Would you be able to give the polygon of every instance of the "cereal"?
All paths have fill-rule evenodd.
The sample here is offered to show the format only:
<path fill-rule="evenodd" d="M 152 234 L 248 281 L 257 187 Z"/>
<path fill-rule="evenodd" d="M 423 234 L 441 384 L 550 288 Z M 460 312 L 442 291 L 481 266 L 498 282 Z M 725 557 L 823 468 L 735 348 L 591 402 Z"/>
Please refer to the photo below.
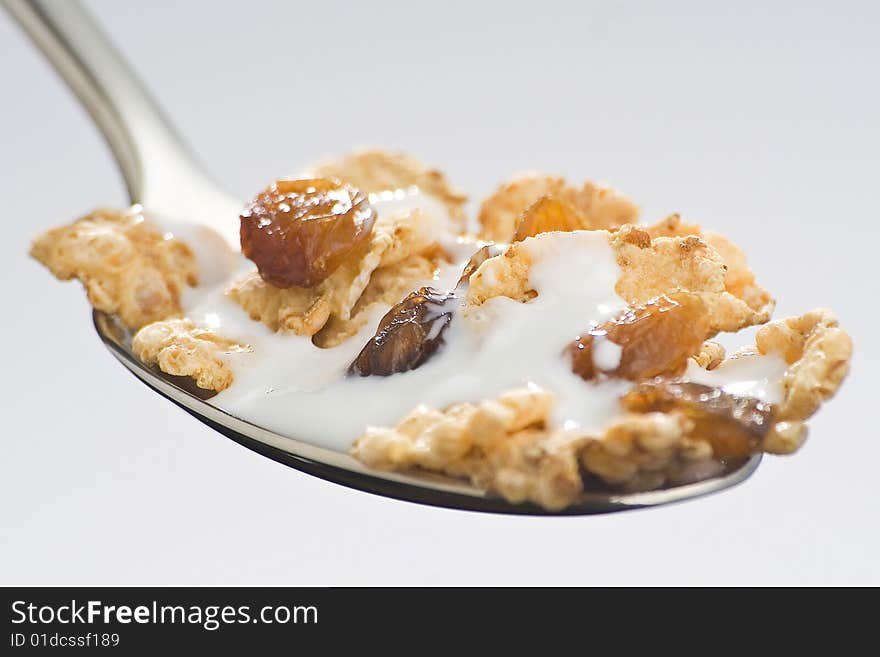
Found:
<path fill-rule="evenodd" d="M 712 446 L 714 455 L 724 458 L 744 458 L 757 450 L 773 424 L 775 417 L 775 410 L 772 405 L 753 397 L 738 396 L 704 384 L 682 381 L 653 380 L 639 384 L 621 398 L 621 404 L 628 411 L 639 413 L 653 412 L 676 413 L 686 418 L 693 424 L 690 430 L 692 434 L 708 441 Z"/>
<path fill-rule="evenodd" d="M 318 333 L 314 334 L 313 339 L 314 344 L 322 348 L 331 348 L 340 344 L 357 333 L 373 316 L 377 308 L 390 308 L 411 291 L 419 287 L 423 282 L 431 279 L 442 259 L 438 252 L 422 254 L 414 254 L 396 263 L 378 268 L 374 270 L 366 287 L 351 311 L 348 319 L 332 316 Z"/>
<path fill-rule="evenodd" d="M 586 225 L 586 221 L 579 211 L 567 202 L 552 196 L 542 196 L 525 210 L 520 217 L 512 241 L 517 242 L 544 232 L 555 231 L 571 231 L 581 229 Z"/>
<path fill-rule="evenodd" d="M 800 316 L 772 322 L 758 329 L 754 346 L 743 348 L 728 358 L 733 359 L 755 355 L 778 354 L 789 365 L 782 379 L 783 399 L 775 408 L 776 419 L 761 446 L 763 451 L 776 454 L 789 454 L 797 450 L 805 441 L 808 433 L 805 421 L 816 412 L 821 404 L 835 394 L 848 372 L 852 351 L 852 341 L 848 334 L 840 328 L 836 319 L 828 309 L 817 309 Z M 714 347 L 698 364 L 707 369 L 713 369 L 725 361 L 717 358 Z"/>
<path fill-rule="evenodd" d="M 436 254 L 442 251 L 438 243 L 442 236 L 443 227 L 438 224 L 435 216 L 416 208 L 409 210 L 403 210 L 379 216 L 374 227 L 374 233 L 379 236 L 388 235 L 388 248 L 382 253 L 381 266 L 385 267 L 396 264 L 415 254 L 432 253 Z"/>
<path fill-rule="evenodd" d="M 723 467 L 714 457 L 710 443 L 690 436 L 691 423 L 682 415 L 675 413 L 647 413 L 641 415 L 625 413 L 607 427 L 602 435 L 586 442 L 579 454 L 580 461 L 585 470 L 608 485 L 630 491 L 650 490 L 671 483 L 685 483 L 697 472 L 714 474 Z"/>
<path fill-rule="evenodd" d="M 612 188 L 589 182 L 573 186 L 560 177 L 531 173 L 509 180 L 480 205 L 480 236 L 465 234 L 464 195 L 453 189 L 443 174 L 405 156 L 370 149 L 313 167 L 309 180 L 275 182 L 242 216 L 242 250 L 259 268 L 229 282 L 224 293 L 254 320 L 283 335 L 263 342 L 265 331 L 241 332 L 266 352 L 295 335 L 290 358 L 250 358 L 241 397 L 234 390 L 210 402 L 256 422 L 267 416 L 248 408 L 249 396 L 300 419 L 304 404 L 336 402 L 364 385 L 384 385 L 372 405 L 386 418 L 385 401 L 408 413 L 394 426 L 367 426 L 352 446 L 352 455 L 370 467 L 394 471 L 423 470 L 461 478 L 514 503 L 529 502 L 556 511 L 583 499 L 585 490 L 641 491 L 709 478 L 755 453 L 790 454 L 806 441 L 808 418 L 838 390 L 848 370 L 853 343 L 829 311 L 821 309 L 767 325 L 776 302 L 756 280 L 742 250 L 725 237 L 672 215 L 653 225 L 637 225 L 638 207 Z M 252 347 L 220 333 L 238 331 L 220 289 L 205 286 L 181 303 L 183 289 L 196 284 L 196 260 L 190 246 L 162 234 L 134 208 L 125 212 L 102 210 L 38 237 L 30 252 L 59 279 L 80 279 L 94 308 L 117 315 L 134 333 L 131 350 L 142 362 L 172 376 L 190 377 L 199 387 L 219 394 L 234 383 L 233 364 Z M 712 336 L 760 324 L 753 344 L 728 356 Z M 329 352 L 358 334 L 370 341 Z M 182 316 L 188 313 L 222 329 L 213 330 Z M 297 365 L 275 378 L 281 362 Z M 317 396 L 290 398 L 304 390 Z"/>
<path fill-rule="evenodd" d="M 574 205 L 583 212 L 589 227 L 593 229 L 610 229 L 637 221 L 640 212 L 639 207 L 626 197 L 612 187 L 589 181 L 585 181 L 576 193 Z"/>
<path fill-rule="evenodd" d="M 413 186 L 417 187 L 424 193 L 435 198 L 445 205 L 451 217 L 459 229 L 463 228 L 465 223 L 464 205 L 467 200 L 466 196 L 451 186 L 444 174 L 436 169 L 432 169 L 404 154 L 371 149 L 354 152 L 340 158 L 323 162 L 311 168 L 308 174 L 323 177 L 333 177 L 348 183 L 368 193 L 376 193 L 388 190 L 406 189 Z"/>
<path fill-rule="evenodd" d="M 559 510 L 575 502 L 584 489 L 581 468 L 610 485 L 630 490 L 643 490 L 657 487 L 669 480 L 684 481 L 696 467 L 721 467 L 713 459 L 710 444 L 688 437 L 689 421 L 679 415 L 658 413 L 622 416 L 599 435 L 552 430 L 547 427 L 554 397 L 546 391 L 532 387 L 511 391 L 479 404 L 457 404 L 442 412 L 420 405 L 395 428 L 369 427 L 357 440 L 353 449 L 354 456 L 372 468 L 388 470 L 405 470 L 418 468 L 470 479 L 474 484 L 502 496 L 512 502 L 533 502 L 551 510 Z"/>
<path fill-rule="evenodd" d="M 744 327 L 765 322 L 769 318 L 770 308 L 753 309 L 746 302 L 727 291 L 725 285 L 726 267 L 720 256 L 697 236 L 651 238 L 648 232 L 634 226 L 626 226 L 608 236 L 622 272 L 615 290 L 629 304 L 640 304 L 665 294 L 677 291 L 689 291 L 699 294 L 709 309 L 712 332 L 738 330 Z M 532 240 L 566 240 L 568 233 L 546 233 L 509 245 L 504 254 L 484 262 L 472 276 L 468 304 L 479 305 L 491 297 L 504 296 L 520 301 L 527 301 L 536 295 L 529 283 L 529 272 L 533 263 L 528 242 Z"/>
<path fill-rule="evenodd" d="M 262 322 L 274 331 L 291 332 L 299 335 L 314 336 L 332 320 L 337 326 L 337 338 L 344 333 L 353 335 L 351 327 L 339 330 L 338 320 L 344 322 L 351 320 L 354 307 L 365 292 L 375 271 L 385 269 L 383 281 L 386 285 L 390 279 L 389 269 L 406 261 L 412 267 L 412 256 L 438 252 L 436 227 L 430 216 L 418 209 L 400 211 L 377 218 L 369 242 L 354 251 L 325 281 L 312 288 L 300 287 L 277 288 L 266 282 L 254 272 L 234 282 L 228 290 L 229 297 L 241 305 L 253 319 Z M 401 296 L 412 289 L 402 291 Z"/>
<path fill-rule="evenodd" d="M 653 237 L 683 237 L 694 235 L 699 237 L 718 253 L 727 268 L 725 276 L 725 289 L 734 296 L 744 301 L 751 309 L 768 318 L 773 309 L 774 301 L 768 291 L 757 284 L 754 274 L 749 267 L 744 252 L 726 237 L 710 231 L 706 231 L 697 225 L 683 223 L 679 215 L 675 214 L 652 226 L 647 226 L 643 229 Z"/>
<path fill-rule="evenodd" d="M 227 291 L 228 296 L 242 306 L 252 319 L 262 322 L 272 330 L 310 336 L 320 331 L 333 314 L 346 319 L 368 281 L 372 272 L 379 264 L 382 252 L 387 246 L 387 241 L 377 241 L 359 258 L 346 263 L 327 279 L 315 288 L 292 287 L 281 289 L 266 283 L 255 271 L 234 282 Z"/>
<path fill-rule="evenodd" d="M 137 357 L 147 365 L 157 365 L 161 371 L 171 375 L 192 377 L 198 387 L 219 392 L 229 387 L 233 381 L 233 374 L 223 354 L 244 352 L 251 349 L 196 325 L 188 319 L 170 319 L 149 324 L 138 331 L 132 341 L 132 348 Z"/>
<path fill-rule="evenodd" d="M 579 188 L 568 184 L 564 178 L 536 173 L 527 173 L 515 177 L 502 185 L 481 204 L 478 218 L 482 229 L 481 238 L 507 243 L 513 239 L 523 213 L 542 197 L 550 197 L 566 204 L 575 210 L 582 229 L 606 229 L 637 221 L 639 208 L 628 199 L 612 188 L 587 181 Z"/>
<path fill-rule="evenodd" d="M 769 319 L 773 306 L 772 300 L 756 308 L 727 290 L 726 281 L 728 269 L 722 257 L 698 236 L 651 238 L 649 233 L 635 226 L 624 226 L 611 237 L 622 273 L 617 285 L 617 292 L 630 303 L 640 303 L 676 288 L 700 293 L 709 307 L 714 331 L 732 332 L 748 326 L 764 323 Z"/>
<path fill-rule="evenodd" d="M 723 346 L 717 342 L 709 340 L 704 342 L 699 352 L 691 357 L 699 367 L 708 370 L 715 369 L 724 359 L 726 354 Z"/>
<path fill-rule="evenodd" d="M 670 484 L 688 483 L 723 471 L 725 457 L 742 457 L 760 450 L 783 455 L 797 450 L 807 437 L 803 421 L 836 392 L 847 370 L 852 341 L 827 311 L 820 310 L 764 326 L 756 337 L 760 353 L 780 353 L 790 363 L 783 380 L 786 392 L 783 402 L 776 407 L 751 398 L 738 398 L 694 383 L 644 383 L 623 398 L 628 408 L 598 434 L 553 429 L 550 419 L 554 394 L 534 387 L 514 390 L 486 402 L 457 404 L 441 411 L 421 405 L 395 428 L 369 427 L 356 441 L 352 454 L 369 466 L 389 470 L 425 469 L 464 478 L 513 502 L 530 501 L 552 510 L 575 503 L 584 486 L 576 464 L 607 485 L 629 491 L 647 490 Z M 720 345 L 705 343 L 702 360 L 709 364 L 720 359 Z M 708 405 L 700 411 L 700 395 L 707 395 Z M 672 395 L 654 396 L 665 385 Z"/>
<path fill-rule="evenodd" d="M 773 322 L 761 328 L 756 335 L 756 347 L 761 354 L 780 354 L 789 365 L 783 380 L 784 398 L 779 407 L 779 419 L 791 422 L 803 421 L 814 414 L 822 402 L 834 395 L 848 372 L 852 351 L 852 340 L 846 332 L 840 328 L 837 320 L 828 309 L 817 309 L 801 316 Z"/>
<path fill-rule="evenodd" d="M 30 254 L 61 280 L 78 279 L 82 282 L 92 306 L 104 312 L 117 314 L 125 325 L 133 329 L 180 313 L 180 295 L 185 286 L 197 284 L 197 271 L 195 257 L 188 245 L 176 239 L 168 239 L 140 215 L 139 205 L 125 211 L 100 209 L 68 225 L 49 230 L 33 241 Z"/>
<path fill-rule="evenodd" d="M 514 502 L 533 501 L 549 508 L 560 509 L 571 503 L 582 487 L 575 449 L 577 440 L 550 441 L 543 426 L 552 404 L 552 395 L 539 389 L 530 388 L 511 391 L 495 399 L 475 404 L 458 404 L 442 412 L 419 406 L 395 428 L 368 427 L 352 448 L 354 456 L 368 465 L 379 469 L 398 470 L 417 467 L 471 479 L 475 484 L 497 492 Z"/>

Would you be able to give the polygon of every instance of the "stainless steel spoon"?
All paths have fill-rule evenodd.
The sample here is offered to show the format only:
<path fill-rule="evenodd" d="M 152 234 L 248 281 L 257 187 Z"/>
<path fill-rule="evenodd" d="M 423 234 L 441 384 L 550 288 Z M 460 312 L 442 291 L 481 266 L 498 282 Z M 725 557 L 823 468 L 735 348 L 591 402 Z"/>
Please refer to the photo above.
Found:
<path fill-rule="evenodd" d="M 153 100 L 95 22 L 77 0 L 1 0 L 5 6 L 83 103 L 106 139 L 118 163 L 132 202 L 141 204 L 146 210 L 213 227 L 237 248 L 237 216 L 242 204 L 217 186 L 194 159 Z M 250 449 L 309 474 L 350 487 L 398 499 L 451 508 L 517 514 L 552 514 L 534 505 L 510 503 L 456 480 L 425 474 L 396 474 L 369 470 L 348 455 L 284 436 L 237 418 L 204 402 L 193 390 L 142 365 L 131 353 L 126 335 L 110 317 L 96 311 L 93 322 L 101 338 L 114 356 L 143 382 L 212 428 Z M 576 504 L 554 515 L 593 514 L 655 506 L 702 496 L 734 486 L 749 477 L 761 462 L 760 454 L 729 466 L 723 474 L 706 481 L 647 492 L 627 494 L 586 492 Z"/>

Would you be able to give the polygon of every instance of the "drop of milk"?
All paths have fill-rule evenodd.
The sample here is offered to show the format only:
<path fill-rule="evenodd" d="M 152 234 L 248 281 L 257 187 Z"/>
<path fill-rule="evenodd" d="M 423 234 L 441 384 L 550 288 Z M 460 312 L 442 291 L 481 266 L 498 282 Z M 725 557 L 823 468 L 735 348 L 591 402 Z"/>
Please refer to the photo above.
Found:
<path fill-rule="evenodd" d="M 619 367 L 623 350 L 621 346 L 606 338 L 604 339 L 594 339 L 592 350 L 592 357 L 594 366 L 600 370 L 605 371 L 611 371 Z"/>

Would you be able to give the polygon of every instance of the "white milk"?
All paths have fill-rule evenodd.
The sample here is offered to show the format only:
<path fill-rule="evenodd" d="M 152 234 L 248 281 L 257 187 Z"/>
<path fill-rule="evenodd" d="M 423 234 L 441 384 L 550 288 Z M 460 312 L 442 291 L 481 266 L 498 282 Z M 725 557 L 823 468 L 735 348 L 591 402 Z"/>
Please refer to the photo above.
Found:
<path fill-rule="evenodd" d="M 228 276 L 218 283 L 218 270 L 214 266 L 206 283 L 184 297 L 185 315 L 224 336 L 251 345 L 254 352 L 227 355 L 236 377 L 232 386 L 208 402 L 243 419 L 276 432 L 345 452 L 368 425 L 394 425 L 421 403 L 439 409 L 458 402 L 479 402 L 511 389 L 532 384 L 552 392 L 557 398 L 551 421 L 560 428 L 599 430 L 619 412 L 618 399 L 632 384 L 626 381 L 587 382 L 573 373 L 565 351 L 578 334 L 617 315 L 627 305 L 613 290 L 620 273 L 605 232 L 577 231 L 562 238 L 550 233 L 523 241 L 535 260 L 529 282 L 539 295 L 526 304 L 503 297 L 493 298 L 479 307 L 457 312 L 444 334 L 445 343 L 424 365 L 412 371 L 385 377 L 349 377 L 346 370 L 374 332 L 376 324 L 388 308 L 378 308 L 360 333 L 334 348 L 316 348 L 308 337 L 276 333 L 249 318 L 243 309 L 223 295 L 231 271 L 250 271 L 254 266 L 239 255 L 230 261 L 228 253 L 210 254 L 203 246 L 198 252 L 199 261 L 221 262 Z M 750 356 L 737 359 L 708 373 L 691 363 L 685 377 L 689 380 L 723 387 L 727 391 L 777 402 L 781 397 L 781 377 L 786 365 L 779 358 Z M 379 214 L 418 206 L 444 226 L 446 207 L 413 189 L 371 195 L 370 199 Z M 416 283 L 444 290 L 453 289 L 469 256 L 479 247 L 445 235 L 437 237 L 460 261 L 443 267 L 436 277 Z M 611 370 L 620 362 L 620 347 L 604 339 L 597 344 L 594 360 L 599 369 Z"/>

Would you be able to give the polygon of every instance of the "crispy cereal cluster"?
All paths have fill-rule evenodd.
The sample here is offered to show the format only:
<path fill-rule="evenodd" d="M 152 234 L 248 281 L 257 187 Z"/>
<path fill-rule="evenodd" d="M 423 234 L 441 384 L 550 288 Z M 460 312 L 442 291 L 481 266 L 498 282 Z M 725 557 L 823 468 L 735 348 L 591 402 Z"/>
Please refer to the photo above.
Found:
<path fill-rule="evenodd" d="M 575 502 L 583 489 L 583 472 L 593 475 L 610 485 L 632 491 L 695 481 L 718 472 L 724 467 L 712 446 L 712 433 L 699 431 L 699 425 L 684 411 L 625 413 L 598 434 L 551 429 L 549 419 L 554 399 L 552 393 L 535 388 L 512 390 L 493 400 L 455 405 L 442 411 L 420 405 L 394 428 L 370 427 L 356 441 L 353 455 L 374 468 L 399 470 L 416 467 L 468 478 L 476 485 L 493 491 L 514 502 L 530 501 L 550 509 L 561 509 Z M 756 449 L 779 454 L 794 452 L 807 436 L 803 421 L 836 392 L 845 374 L 851 354 L 851 341 L 826 310 L 766 325 L 757 333 L 757 352 L 784 354 L 789 365 L 784 377 L 786 394 Z M 716 345 L 702 351 L 714 353 L 708 363 L 715 363 Z"/>
<path fill-rule="evenodd" d="M 817 310 L 800 317 L 769 324 L 758 331 L 755 346 L 732 355 L 730 359 L 773 353 L 783 356 L 789 365 L 783 378 L 784 398 L 778 406 L 735 396 L 698 384 L 674 383 L 681 370 L 677 358 L 669 360 L 656 383 L 647 382 L 624 397 L 621 415 L 597 434 L 552 428 L 549 418 L 554 393 L 534 388 L 512 390 L 495 399 L 438 409 L 420 406 L 395 427 L 369 427 L 354 444 L 354 456 L 375 468 L 397 470 L 420 468 L 465 478 L 514 502 L 531 501 L 552 510 L 572 504 L 582 492 L 585 478 L 592 477 L 624 490 L 643 490 L 702 479 L 723 470 L 725 458 L 743 457 L 757 450 L 781 454 L 794 452 L 806 439 L 805 419 L 836 392 L 847 371 L 853 345 L 827 310 Z M 485 237 L 514 242 L 503 253 L 484 262 L 471 276 L 464 313 L 500 295 L 526 304 L 537 296 L 528 279 L 535 256 L 553 249 L 534 249 L 524 239 L 565 240 L 565 230 L 610 228 L 608 237 L 621 271 L 615 290 L 629 304 L 636 322 L 651 314 L 640 310 L 671 297 L 671 305 L 680 308 L 683 294 L 698 298 L 708 313 L 708 326 L 695 333 L 694 326 L 675 326 L 670 315 L 662 317 L 677 336 L 694 334 L 698 346 L 690 355 L 694 364 L 710 371 L 725 362 L 724 348 L 706 337 L 768 322 L 776 302 L 756 281 L 741 250 L 728 239 L 672 216 L 657 224 L 641 227 L 630 224 L 637 218 L 637 208 L 611 189 L 599 194 L 590 182 L 579 191 L 558 178 L 529 174 L 505 184 L 482 205 L 479 218 Z M 657 346 L 645 345 L 645 335 L 658 334 L 658 322 L 641 326 L 634 342 L 622 343 L 622 368 L 629 347 L 646 350 L 657 365 Z M 612 335 L 606 327 L 597 327 L 603 336 Z M 689 321 L 702 321 L 700 312 Z M 654 369 L 640 372 L 653 377 Z"/>
<path fill-rule="evenodd" d="M 253 271 L 231 282 L 226 294 L 256 320 L 275 331 L 311 337 L 316 347 L 334 348 L 357 333 L 380 310 L 387 309 L 433 275 L 450 257 L 439 242 L 445 235 L 470 240 L 463 232 L 465 196 L 454 189 L 442 174 L 405 155 L 374 151 L 362 151 L 314 166 L 309 176 L 321 176 L 306 188 L 297 181 L 277 183 L 261 195 L 248 212 L 247 250 L 267 271 Z M 222 354 L 250 347 L 204 330 L 187 321 L 178 321 L 182 287 L 196 284 L 196 260 L 190 248 L 178 239 L 168 239 L 134 208 L 126 212 L 100 210 L 71 224 L 48 231 L 33 242 L 32 255 L 61 279 L 79 278 L 83 283 L 94 308 L 119 315 L 127 327 L 141 330 L 134 338 L 135 351 L 144 362 L 156 365 L 167 374 L 192 376 L 200 387 L 220 392 L 231 384 L 234 375 Z M 364 194 L 410 191 L 414 186 L 448 210 L 448 220 L 418 208 L 401 209 L 368 218 L 365 234 L 355 235 L 349 251 L 338 249 L 324 265 L 317 250 L 310 261 L 297 262 L 301 285 L 290 285 L 270 251 L 273 235 L 286 238 L 294 251 L 299 239 L 323 248 L 313 237 L 320 222 L 308 222 L 310 212 L 319 212 L 333 243 L 334 197 L 344 192 L 352 201 L 352 210 L 339 213 L 341 219 L 372 212 Z"/>
<path fill-rule="evenodd" d="M 132 348 L 136 356 L 147 365 L 156 365 L 164 372 L 171 375 L 192 377 L 198 387 L 219 392 L 230 386 L 233 380 L 232 370 L 224 358 L 224 354 L 247 352 L 250 348 L 217 335 L 211 331 L 197 327 L 190 319 L 169 319 L 152 323 L 140 330 L 133 338 Z"/>
<path fill-rule="evenodd" d="M 39 236 L 32 244 L 31 255 L 50 270 L 60 280 L 78 279 L 82 282 L 92 306 L 104 312 L 117 314 L 126 326 L 135 330 L 153 321 L 180 314 L 180 294 L 185 286 L 197 284 L 197 269 L 194 255 L 190 248 L 179 239 L 168 239 L 144 219 L 137 205 L 127 211 L 100 209 L 67 225 L 52 229 Z"/>
<path fill-rule="evenodd" d="M 374 149 L 357 151 L 337 159 L 327 160 L 311 168 L 305 175 L 327 178 L 337 178 L 367 193 L 381 193 L 387 191 L 416 187 L 423 193 L 443 203 L 459 230 L 465 230 L 466 218 L 464 207 L 468 197 L 453 187 L 442 172 L 428 167 L 411 157 L 401 153 L 392 153 Z"/>
<path fill-rule="evenodd" d="M 609 229 L 636 222 L 639 215 L 639 208 L 627 198 L 612 188 L 588 181 L 579 187 L 569 185 L 564 178 L 535 173 L 527 173 L 516 177 L 501 186 L 481 204 L 478 219 L 485 239 L 501 242 L 511 241 L 523 214 L 534 204 L 548 197 L 563 205 L 575 225 L 570 229 Z"/>
<path fill-rule="evenodd" d="M 765 322 L 769 319 L 773 306 L 772 298 L 756 286 L 748 288 L 752 298 L 762 299 L 763 306 L 754 307 L 727 289 L 727 278 L 729 269 L 719 253 L 697 236 L 652 238 L 649 232 L 639 227 L 628 225 L 608 235 L 622 273 L 615 290 L 627 303 L 637 304 L 677 290 L 686 290 L 699 294 L 708 307 L 713 331 L 736 331 L 744 327 Z M 529 283 L 529 274 L 532 264 L 532 250 L 526 242 L 514 242 L 503 255 L 486 262 L 470 277 L 469 304 L 478 305 L 493 297 L 504 296 L 521 301 L 530 300 L 535 294 Z M 565 240 L 567 235 L 562 232 L 552 232 L 528 240 Z"/>
<path fill-rule="evenodd" d="M 308 337 L 316 348 L 329 349 L 349 340 L 369 324 L 378 324 L 377 333 L 349 369 L 359 375 L 389 375 L 418 366 L 442 345 L 442 330 L 455 315 L 478 316 L 482 305 L 501 296 L 525 304 L 539 295 L 530 283 L 531 269 L 579 230 L 599 231 L 607 239 L 620 271 L 614 290 L 629 305 L 623 315 L 589 328 L 559 352 L 570 359 L 572 371 L 592 385 L 611 378 L 633 382 L 620 399 L 620 413 L 599 431 L 563 430 L 552 422 L 555 392 L 528 385 L 490 399 L 471 400 L 442 409 L 420 405 L 394 427 L 367 427 L 354 444 L 353 455 L 371 467 L 388 470 L 422 469 L 467 479 L 514 502 L 532 502 L 554 510 L 574 503 L 592 480 L 622 490 L 643 490 L 698 480 L 721 472 L 726 461 L 761 451 L 785 455 L 798 449 L 808 433 L 805 422 L 838 389 L 848 370 L 853 344 L 831 313 L 822 309 L 768 324 L 775 301 L 757 282 L 742 251 L 727 239 L 673 215 L 654 225 L 637 225 L 639 207 L 614 189 L 588 181 L 578 187 L 558 177 L 534 173 L 519 176 L 503 184 L 480 205 L 478 238 L 466 231 L 465 196 L 452 187 L 443 174 L 401 154 L 368 150 L 316 165 L 300 180 L 274 182 L 242 215 L 242 249 L 259 267 L 233 280 L 224 293 L 253 319 L 277 333 Z M 60 279 L 80 279 L 94 308 L 117 315 L 133 331 L 132 349 L 139 359 L 170 375 L 191 377 L 199 387 L 220 393 L 234 383 L 233 354 L 250 352 L 250 346 L 181 317 L 181 292 L 197 282 L 196 261 L 190 246 L 162 234 L 134 208 L 125 212 L 99 210 L 67 226 L 52 229 L 36 239 L 30 253 Z M 739 359 L 773 355 L 785 362 L 781 401 L 772 404 L 680 378 L 686 366 L 710 371 Z M 454 290 L 421 288 L 462 255 L 450 250 L 455 241 L 475 254 Z M 371 205 L 377 199 L 404 196 L 416 188 L 446 212 L 406 207 L 376 213 Z M 712 336 L 760 324 L 754 344 L 728 357 Z M 592 352 L 609 340 L 619 352 L 618 364 L 600 368 Z M 407 351 L 413 340 L 430 341 L 431 349 Z"/>

